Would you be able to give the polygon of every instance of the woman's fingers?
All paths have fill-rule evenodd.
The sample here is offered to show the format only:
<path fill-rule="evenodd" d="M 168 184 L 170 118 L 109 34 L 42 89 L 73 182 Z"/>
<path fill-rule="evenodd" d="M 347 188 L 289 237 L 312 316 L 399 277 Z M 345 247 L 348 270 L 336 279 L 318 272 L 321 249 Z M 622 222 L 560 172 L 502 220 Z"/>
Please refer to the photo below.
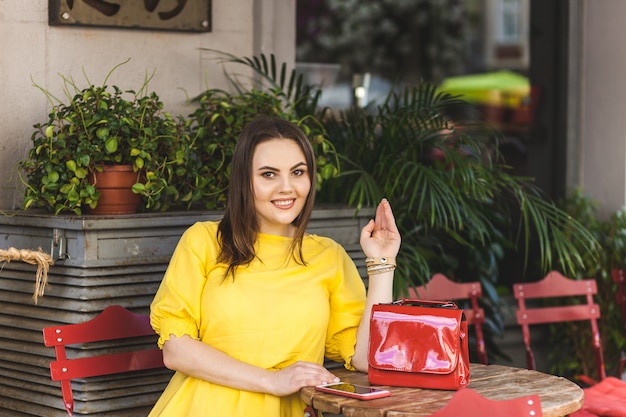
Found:
<path fill-rule="evenodd" d="M 271 393 L 281 396 L 290 394 L 305 386 L 311 386 L 320 385 L 326 383 L 337 382 L 338 378 L 322 366 L 314 363 L 299 361 L 275 373 L 274 388 Z"/>
<path fill-rule="evenodd" d="M 363 250 L 367 257 L 389 257 L 396 256 L 399 250 L 401 239 L 390 204 L 387 199 L 382 199 L 376 209 L 375 220 L 372 220 L 362 228 L 360 241 Z"/>

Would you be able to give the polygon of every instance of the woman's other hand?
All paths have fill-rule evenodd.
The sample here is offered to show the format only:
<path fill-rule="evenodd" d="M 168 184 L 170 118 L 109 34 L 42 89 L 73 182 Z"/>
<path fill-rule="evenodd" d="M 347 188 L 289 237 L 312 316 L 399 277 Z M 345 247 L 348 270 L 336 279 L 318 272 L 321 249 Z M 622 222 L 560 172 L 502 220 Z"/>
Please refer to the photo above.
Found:
<path fill-rule="evenodd" d="M 394 216 L 390 205 L 387 199 L 382 199 L 376 210 L 375 219 L 371 220 L 361 231 L 360 242 L 364 254 L 369 258 L 392 257 L 396 257 L 399 251 L 401 242 L 401 237 L 396 225 Z"/>
<path fill-rule="evenodd" d="M 299 361 L 287 367 L 273 373 L 271 377 L 271 381 L 267 386 L 271 386 L 270 393 L 277 396 L 285 396 L 296 392 L 306 386 L 313 386 L 335 382 L 339 382 L 339 378 L 335 376 L 323 366 L 309 362 Z"/>

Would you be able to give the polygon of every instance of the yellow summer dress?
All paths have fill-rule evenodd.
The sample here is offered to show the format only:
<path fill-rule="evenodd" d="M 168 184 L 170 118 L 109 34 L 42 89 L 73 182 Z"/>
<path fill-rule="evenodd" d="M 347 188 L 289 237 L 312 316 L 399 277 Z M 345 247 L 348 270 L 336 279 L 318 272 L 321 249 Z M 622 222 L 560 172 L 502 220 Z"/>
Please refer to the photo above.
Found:
<path fill-rule="evenodd" d="M 190 227 L 182 236 L 151 306 L 151 324 L 159 335 L 159 347 L 172 335 L 180 336 L 187 334 L 242 361 L 270 370 L 281 369 L 300 360 L 322 364 L 325 358 L 344 362 L 349 369 L 356 338 L 356 332 L 365 304 L 365 288 L 354 263 L 341 246 L 329 238 L 307 235 L 303 241 L 303 252 L 307 266 L 300 265 L 286 255 L 291 238 L 262 234 L 258 238 L 256 259 L 247 266 L 238 268 L 235 280 L 223 279 L 225 266 L 215 264 L 218 251 L 217 222 L 200 222 Z M 285 397 L 239 390 L 193 378 L 177 371 L 148 417 L 302 417 L 304 408 L 298 393 Z"/>

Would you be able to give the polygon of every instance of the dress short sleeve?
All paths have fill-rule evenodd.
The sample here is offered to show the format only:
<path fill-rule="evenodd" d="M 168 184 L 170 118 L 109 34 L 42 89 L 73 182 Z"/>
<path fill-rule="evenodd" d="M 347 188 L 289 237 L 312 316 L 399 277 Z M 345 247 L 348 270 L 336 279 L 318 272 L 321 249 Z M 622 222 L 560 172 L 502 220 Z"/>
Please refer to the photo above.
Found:
<path fill-rule="evenodd" d="M 340 362 L 344 362 L 347 369 L 354 370 L 351 364 L 351 360 L 355 352 L 356 335 L 365 307 L 366 293 L 365 286 L 356 266 L 343 247 L 337 244 L 337 267 L 335 283 L 330 294 L 330 318 L 327 336 L 325 356 L 329 359 Z"/>
<path fill-rule="evenodd" d="M 171 335 L 179 336 L 188 335 L 195 339 L 199 339 L 199 334 L 201 311 L 201 297 L 209 268 L 215 265 L 217 250 L 217 222 L 201 222 L 193 225 L 184 232 L 174 252 L 158 290 L 150 306 L 150 319 L 152 327 L 159 336 L 158 345 L 162 348 L 164 342 L 169 339 Z"/>

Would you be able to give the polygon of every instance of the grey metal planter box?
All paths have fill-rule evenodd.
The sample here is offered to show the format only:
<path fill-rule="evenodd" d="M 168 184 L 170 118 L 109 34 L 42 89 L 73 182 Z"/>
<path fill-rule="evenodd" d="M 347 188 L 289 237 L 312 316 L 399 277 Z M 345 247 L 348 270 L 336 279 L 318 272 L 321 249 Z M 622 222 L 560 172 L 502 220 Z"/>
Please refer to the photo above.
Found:
<path fill-rule="evenodd" d="M 41 332 L 43 327 L 58 323 L 77 323 L 91 319 L 108 305 L 119 304 L 138 312 L 146 313 L 174 249 L 183 231 L 195 222 L 222 218 L 220 212 L 177 212 L 108 217 L 102 216 L 56 216 L 26 212 L 12 217 L 0 216 L 0 248 L 41 249 L 58 258 L 49 273 L 49 285 L 36 306 L 33 301 L 34 267 L 20 262 L 7 263 L 0 271 L 0 413 L 3 417 L 31 415 L 48 417 L 65 416 L 59 386 L 50 380 L 48 365 L 54 354 L 52 349 L 44 347 Z M 151 372 L 134 378 L 136 388 L 120 391 L 115 376 L 80 381 L 75 385 L 76 415 L 103 416 L 145 416 L 171 376 L 169 371 Z M 362 210 L 357 217 L 354 209 L 327 208 L 314 210 L 309 232 L 334 238 L 346 248 L 364 276 L 364 260 L 359 243 L 360 230 L 373 215 L 372 209 Z"/>

